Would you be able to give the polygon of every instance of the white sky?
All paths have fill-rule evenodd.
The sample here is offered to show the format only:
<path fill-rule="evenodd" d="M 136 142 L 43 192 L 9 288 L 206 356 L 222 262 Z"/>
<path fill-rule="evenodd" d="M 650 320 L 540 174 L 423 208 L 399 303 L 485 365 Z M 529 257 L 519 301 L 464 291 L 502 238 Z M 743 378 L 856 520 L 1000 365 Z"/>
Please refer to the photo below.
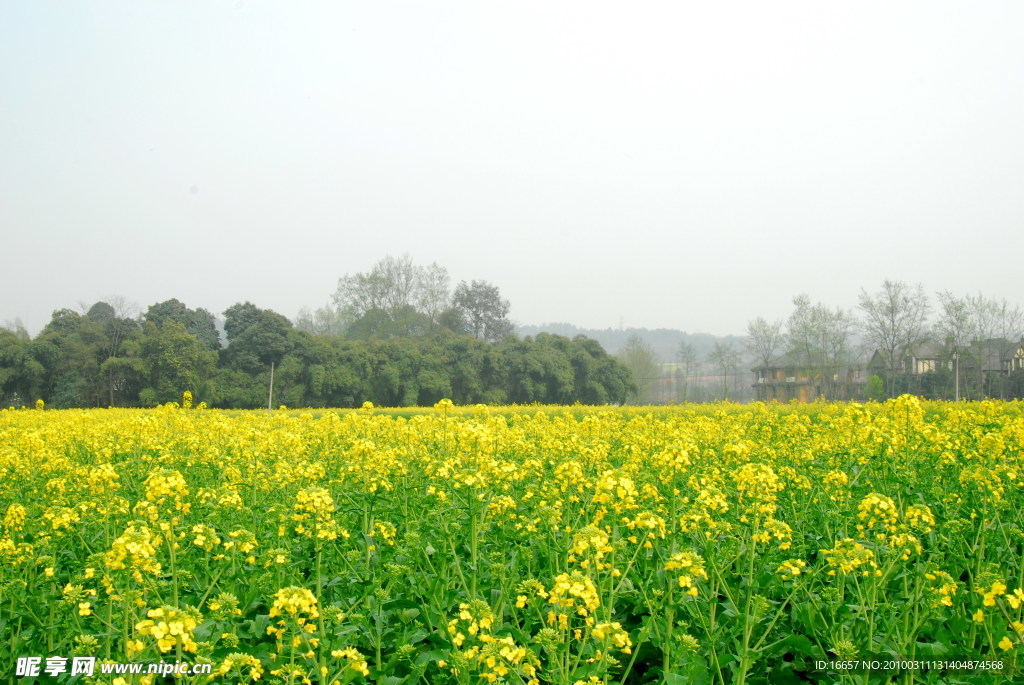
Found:
<path fill-rule="evenodd" d="M 380 257 L 407 253 L 418 263 L 440 262 L 458 280 L 485 279 L 499 286 L 519 323 L 566 321 L 587 327 L 666 327 L 720 334 L 741 333 L 752 317 L 785 318 L 800 291 L 833 306 L 854 307 L 861 287 L 876 291 L 885 277 L 924 285 L 930 291 L 979 292 L 1020 303 L 1024 224 L 1024 6 L 1021 2 L 393 2 L 83 2 L 2 0 L 0 15 L 0 322 L 20 317 L 35 335 L 55 309 L 119 294 L 144 307 L 172 297 L 217 313 L 243 299 L 292 317 L 300 307 L 326 304 L 340 275 L 368 270 Z"/>

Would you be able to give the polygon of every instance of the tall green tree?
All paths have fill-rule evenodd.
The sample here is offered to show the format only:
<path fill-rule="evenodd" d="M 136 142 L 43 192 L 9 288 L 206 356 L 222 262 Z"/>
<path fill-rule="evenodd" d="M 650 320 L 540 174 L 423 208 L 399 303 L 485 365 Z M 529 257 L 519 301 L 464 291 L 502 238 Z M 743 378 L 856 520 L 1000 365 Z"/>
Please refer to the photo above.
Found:
<path fill-rule="evenodd" d="M 23 326 L 16 324 L 11 326 L 0 328 L 0 402 L 4 407 L 29 405 L 37 399 L 41 398 L 46 371 L 42 364 L 34 357 L 33 345 L 29 335 Z"/>
<path fill-rule="evenodd" d="M 622 404 L 636 389 L 628 369 L 605 351 L 597 341 L 578 334 L 571 340 L 570 362 L 575 374 L 575 401 L 591 405 Z"/>
<path fill-rule="evenodd" d="M 113 406 L 134 403 L 137 390 L 133 368 L 138 367 L 133 360 L 138 354 L 137 340 L 139 335 L 138 321 L 126 311 L 121 301 L 115 299 L 119 307 L 101 301 L 92 305 L 84 315 L 65 309 L 55 311 L 50 321 L 34 342 L 35 356 L 46 368 L 44 391 L 53 407 L 84 407 Z"/>
<path fill-rule="evenodd" d="M 111 303 L 103 301 L 95 303 L 86 314 L 87 322 L 79 329 L 80 333 L 95 332 L 97 336 L 94 343 L 99 347 L 99 372 L 104 379 L 108 404 L 112 406 L 133 402 L 138 390 L 137 382 L 142 365 L 138 358 L 140 327 L 135 313 L 136 309 L 123 298 L 114 297 Z"/>
<path fill-rule="evenodd" d="M 217 359 L 217 353 L 209 349 L 179 321 L 167 317 L 159 325 L 151 321 L 146 321 L 141 342 L 143 366 L 146 384 L 139 394 L 140 402 L 146 407 L 180 400 L 184 391 L 191 392 L 196 402 L 204 401 L 211 402 L 215 396 L 213 381 Z"/>
<path fill-rule="evenodd" d="M 80 323 L 80 315 L 71 309 L 63 308 L 53 312 L 50 320 L 33 341 L 34 356 L 43 366 L 45 370 L 41 395 L 48 405 L 55 407 L 83 407 L 87 406 L 81 387 L 82 383 L 79 375 L 70 360 L 73 337 L 77 331 Z"/>
<path fill-rule="evenodd" d="M 312 336 L 302 331 L 292 331 L 293 347 L 282 360 L 280 373 L 275 375 L 275 387 L 279 388 L 280 401 L 290 406 L 327 407 L 358 407 L 365 401 L 373 401 L 369 382 L 373 369 L 367 342 L 346 340 L 336 336 Z M 265 393 L 262 400 L 256 402 L 266 402 Z"/>
<path fill-rule="evenodd" d="M 176 321 L 184 326 L 187 332 L 195 336 L 206 349 L 215 351 L 221 348 L 220 336 L 217 329 L 215 317 L 204 308 L 190 309 L 178 299 L 172 299 L 150 305 L 144 316 L 144 320 L 155 324 L 159 326 L 168 320 Z"/>
<path fill-rule="evenodd" d="M 224 312 L 224 327 L 228 340 L 228 346 L 222 351 L 222 360 L 227 367 L 250 372 L 261 372 L 269 368 L 271 364 L 278 364 L 292 346 L 289 336 L 292 326 L 287 318 L 271 310 L 259 308 L 249 302 L 234 304 Z"/>

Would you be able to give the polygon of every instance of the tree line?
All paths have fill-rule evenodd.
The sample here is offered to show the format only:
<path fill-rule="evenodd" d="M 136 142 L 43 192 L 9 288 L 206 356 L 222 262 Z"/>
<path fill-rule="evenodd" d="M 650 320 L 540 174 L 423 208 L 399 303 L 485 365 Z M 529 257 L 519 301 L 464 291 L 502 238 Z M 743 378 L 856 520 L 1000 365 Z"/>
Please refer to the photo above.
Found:
<path fill-rule="evenodd" d="M 569 337 L 542 332 L 519 339 L 508 317 L 509 305 L 496 286 L 484 281 L 461 282 L 452 289 L 447 270 L 436 264 L 417 266 L 407 257 L 385 257 L 366 272 L 341 277 L 328 305 L 300 311 L 295 321 L 245 301 L 226 309 L 221 321 L 205 309 L 191 309 L 176 299 L 156 303 L 138 316 L 119 298 L 80 310 L 60 309 L 35 339 L 17 324 L 0 328 L 0 403 L 16 407 L 41 398 L 54 407 L 149 406 L 179 399 L 184 389 L 211 406 L 242 408 L 267 406 L 270 367 L 275 367 L 274 402 L 299 407 L 358 406 L 367 400 L 382 406 L 427 405 L 447 396 L 459 403 L 653 403 L 731 399 L 883 399 L 907 392 L 943 400 L 1024 397 L 1024 361 L 1012 359 L 1024 335 L 1024 316 L 1018 306 L 980 294 L 937 293 L 934 303 L 922 286 L 886 280 L 876 292 L 861 291 L 857 309 L 846 310 L 796 295 L 789 317 L 772 321 L 759 317 L 749 321 L 742 343 L 720 338 L 700 352 L 690 339 L 680 341 L 673 358 L 665 362 L 642 336 L 631 335 L 614 358 L 590 336 Z M 805 388 L 799 396 L 772 394 L 787 383 Z"/>
<path fill-rule="evenodd" d="M 273 367 L 273 403 L 297 407 L 354 407 L 368 401 L 381 406 L 431 405 L 446 397 L 458 403 L 621 403 L 636 389 L 628 370 L 592 339 L 542 334 L 521 339 L 512 334 L 508 301 L 487 281 L 462 282 L 452 290 L 443 266 L 418 267 L 408 259 L 387 257 L 368 272 L 341 277 L 330 307 L 302 312 L 295 323 L 279 313 L 243 301 L 224 310 L 222 322 L 204 308 L 193 309 L 175 298 L 151 305 L 139 316 L 121 300 L 96 303 L 81 312 L 61 308 L 35 338 L 15 324 L 0 329 L 0 398 L 5 406 L 21 406 L 42 398 L 49 407 L 152 406 L 181 399 L 183 391 L 191 391 L 195 401 L 226 408 L 267 407 Z"/>
<path fill-rule="evenodd" d="M 637 384 L 636 402 L 652 402 L 733 399 L 880 400 L 906 393 L 937 399 L 1024 398 L 1024 360 L 1013 360 L 1024 339 L 1024 314 L 1016 304 L 981 294 L 958 295 L 947 291 L 937 292 L 933 300 L 923 286 L 887 279 L 876 292 L 860 291 L 857 308 L 849 310 L 813 301 L 805 294 L 795 296 L 789 317 L 770 321 L 761 316 L 749 321 L 742 344 L 720 339 L 701 355 L 690 341 L 681 340 L 672 360 L 663 360 L 641 336 L 632 335 L 617 355 L 631 370 Z"/>

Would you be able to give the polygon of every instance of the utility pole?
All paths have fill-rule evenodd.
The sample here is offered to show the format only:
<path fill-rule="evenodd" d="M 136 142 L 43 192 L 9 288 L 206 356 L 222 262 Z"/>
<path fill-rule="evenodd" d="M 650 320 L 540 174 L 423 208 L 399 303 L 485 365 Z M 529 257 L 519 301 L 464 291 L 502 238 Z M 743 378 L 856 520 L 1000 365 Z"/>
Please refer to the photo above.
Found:
<path fill-rule="evenodd" d="M 955 401 L 958 402 L 960 401 L 960 388 L 959 365 L 959 346 L 955 350 Z"/>
<path fill-rule="evenodd" d="M 268 401 L 268 416 L 272 413 L 273 382 L 274 378 L 274 362 L 271 363 L 270 376 L 269 390 Z"/>

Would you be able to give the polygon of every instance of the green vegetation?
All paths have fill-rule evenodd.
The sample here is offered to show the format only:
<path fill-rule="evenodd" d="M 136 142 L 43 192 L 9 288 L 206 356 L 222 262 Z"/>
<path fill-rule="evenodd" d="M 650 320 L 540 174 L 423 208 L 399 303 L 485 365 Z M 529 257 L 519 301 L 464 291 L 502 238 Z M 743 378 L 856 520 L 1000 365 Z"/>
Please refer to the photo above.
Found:
<path fill-rule="evenodd" d="M 17 657 L 81 655 L 112 662 L 207 664 L 210 673 L 179 680 L 190 685 L 253 682 L 276 684 L 594 685 L 840 683 L 1020 683 L 1024 629 L 1022 415 L 1020 403 L 925 403 L 907 395 L 881 404 L 683 405 L 672 407 L 457 407 L 445 398 L 432 408 L 249 412 L 198 409 L 187 395 L 154 410 L 0 410 L 0 612 L 0 660 L 12 666 Z"/>
<path fill-rule="evenodd" d="M 211 313 L 172 300 L 152 305 L 141 319 L 118 315 L 110 305 L 98 302 L 83 315 L 63 308 L 34 340 L 23 331 L 0 330 L 0 398 L 5 406 L 22 406 L 42 397 L 50 407 L 152 406 L 179 399 L 182 389 L 191 389 L 196 401 L 227 408 L 267 407 L 270 370 L 274 367 L 274 404 L 302 407 L 356 407 L 367 401 L 384 406 L 430 405 L 447 396 L 461 403 L 620 403 L 635 389 L 628 371 L 593 340 L 542 334 L 524 340 L 509 335 L 494 343 L 440 326 L 411 338 L 377 334 L 361 338 L 328 334 L 316 335 L 295 328 L 284 316 L 246 302 L 225 310 L 224 327 L 229 344 L 221 348 Z"/>

